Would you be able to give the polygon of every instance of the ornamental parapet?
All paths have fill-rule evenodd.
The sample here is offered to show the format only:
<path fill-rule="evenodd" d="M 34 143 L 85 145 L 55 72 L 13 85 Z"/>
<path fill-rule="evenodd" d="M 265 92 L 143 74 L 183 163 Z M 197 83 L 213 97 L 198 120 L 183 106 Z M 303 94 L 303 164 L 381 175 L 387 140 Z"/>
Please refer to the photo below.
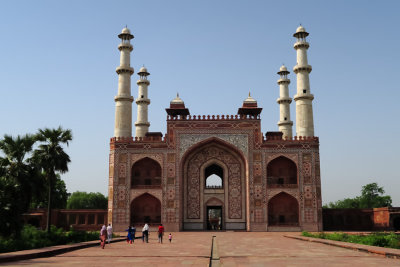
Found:
<path fill-rule="evenodd" d="M 290 84 L 291 80 L 290 82 L 290 79 L 279 79 L 277 82 L 278 86 L 280 84 Z"/>
<path fill-rule="evenodd" d="M 302 71 L 307 71 L 309 74 L 312 70 L 312 66 L 310 65 L 297 65 L 293 67 L 293 70 L 296 74 Z"/>
<path fill-rule="evenodd" d="M 134 73 L 134 69 L 132 67 L 126 66 L 120 66 L 116 68 L 116 72 L 117 74 L 128 73 L 131 75 Z"/>
<path fill-rule="evenodd" d="M 133 102 L 134 99 L 133 96 L 125 95 L 118 95 L 114 97 L 114 100 L 117 101 L 126 101 Z"/>
<path fill-rule="evenodd" d="M 152 142 L 161 142 L 166 143 L 167 141 L 167 133 L 164 137 L 156 136 L 135 137 L 114 137 L 110 138 L 110 143 L 140 143 L 147 142 L 145 143 Z"/>
<path fill-rule="evenodd" d="M 123 50 L 124 49 L 129 49 L 127 50 L 131 51 L 133 50 L 133 46 L 129 43 L 121 43 L 118 47 L 119 51 Z"/>
<path fill-rule="evenodd" d="M 148 80 L 143 79 L 139 79 L 138 81 L 137 79 L 137 83 L 136 81 L 137 85 L 144 84 L 150 85 L 150 81 Z"/>
<path fill-rule="evenodd" d="M 172 116 L 168 115 L 167 117 L 167 121 L 176 121 L 180 120 L 189 121 L 224 121 L 228 120 L 232 121 L 237 120 L 260 120 L 260 115 L 255 116 L 249 115 L 192 115 L 182 115 Z"/>
<path fill-rule="evenodd" d="M 291 138 L 287 137 L 277 136 L 268 136 L 267 139 L 264 135 L 263 138 L 263 143 L 273 142 L 275 141 L 294 142 L 319 142 L 319 138 L 315 136 L 295 136 Z"/>
<path fill-rule="evenodd" d="M 294 44 L 294 49 L 303 48 L 303 47 L 307 49 L 309 48 L 309 43 L 305 41 L 299 41 Z"/>
<path fill-rule="evenodd" d="M 277 99 L 277 103 L 279 104 L 284 103 L 289 103 L 289 105 L 292 101 L 293 100 L 289 97 L 281 97 Z"/>
<path fill-rule="evenodd" d="M 307 100 L 313 100 L 314 98 L 313 94 L 297 94 L 294 96 L 294 100 L 296 101 L 304 99 Z"/>
<path fill-rule="evenodd" d="M 136 101 L 137 104 L 142 104 L 140 103 L 149 104 L 151 103 L 150 99 L 146 99 L 138 98 Z"/>

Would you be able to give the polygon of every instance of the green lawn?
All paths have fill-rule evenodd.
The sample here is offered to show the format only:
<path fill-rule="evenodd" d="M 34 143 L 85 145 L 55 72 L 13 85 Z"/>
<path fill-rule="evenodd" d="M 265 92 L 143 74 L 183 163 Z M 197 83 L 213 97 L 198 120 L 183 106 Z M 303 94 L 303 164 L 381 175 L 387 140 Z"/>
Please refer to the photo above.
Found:
<path fill-rule="evenodd" d="M 373 233 L 366 235 L 348 234 L 340 232 L 332 233 L 326 233 L 322 232 L 313 234 L 308 232 L 302 232 L 302 236 L 311 237 L 324 239 L 361 244 L 375 246 L 390 248 L 400 249 L 400 236 L 392 232 L 390 233 L 385 233 L 381 232 Z"/>

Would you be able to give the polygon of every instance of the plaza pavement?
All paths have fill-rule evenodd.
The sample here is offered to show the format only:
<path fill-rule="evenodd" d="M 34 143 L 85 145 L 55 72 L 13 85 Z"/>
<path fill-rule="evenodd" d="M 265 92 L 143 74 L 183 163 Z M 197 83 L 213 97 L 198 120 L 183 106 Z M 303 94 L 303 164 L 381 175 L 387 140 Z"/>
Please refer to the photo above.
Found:
<path fill-rule="evenodd" d="M 107 245 L 104 250 L 99 247 L 94 247 L 77 250 L 51 257 L 19 261 L 1 264 L 1 266 L 111 266 L 149 266 L 153 267 L 164 266 L 209 266 L 212 243 L 212 235 L 217 236 L 214 245 L 214 256 L 213 267 L 218 265 L 227 267 L 246 266 L 355 266 L 400 266 L 400 259 L 394 259 L 349 249 L 284 237 L 284 235 L 299 235 L 299 233 L 244 232 L 181 232 L 173 233 L 173 241 L 164 240 L 164 244 L 157 243 L 157 235 L 153 232 L 150 236 L 149 243 L 144 243 L 138 238 L 133 245 L 123 242 L 119 242 Z"/>

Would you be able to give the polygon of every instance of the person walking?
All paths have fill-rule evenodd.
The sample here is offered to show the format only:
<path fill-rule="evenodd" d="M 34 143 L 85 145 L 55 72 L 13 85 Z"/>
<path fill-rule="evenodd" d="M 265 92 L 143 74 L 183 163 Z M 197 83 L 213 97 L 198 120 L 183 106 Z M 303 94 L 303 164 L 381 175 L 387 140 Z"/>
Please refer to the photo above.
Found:
<path fill-rule="evenodd" d="M 148 243 L 149 233 L 149 226 L 146 222 L 143 228 L 144 237 L 146 242 L 147 243 Z"/>
<path fill-rule="evenodd" d="M 164 231 L 164 227 L 161 223 L 160 226 L 158 228 L 158 242 L 161 243 L 162 243 L 163 239 Z"/>
<path fill-rule="evenodd" d="M 170 233 L 168 237 L 170 244 L 172 241 L 172 234 Z"/>
<path fill-rule="evenodd" d="M 143 225 L 142 232 L 142 241 L 144 244 L 145 236 L 145 229 Z"/>
<path fill-rule="evenodd" d="M 135 236 L 136 228 L 135 228 L 131 226 L 130 225 L 126 231 L 128 232 L 127 237 L 127 243 L 128 243 L 132 244 L 134 241 Z"/>
<path fill-rule="evenodd" d="M 107 227 L 107 240 L 110 245 L 111 239 L 112 241 L 112 236 L 113 230 L 111 225 L 110 223 Z"/>
<path fill-rule="evenodd" d="M 135 240 L 136 229 L 134 225 L 132 225 L 131 230 L 131 239 L 132 243 L 131 241 L 132 244 Z"/>
<path fill-rule="evenodd" d="M 104 249 L 106 241 L 106 237 L 107 233 L 106 227 L 107 226 L 103 225 L 100 232 L 100 238 L 101 242 L 100 244 L 102 248 L 103 249 Z"/>

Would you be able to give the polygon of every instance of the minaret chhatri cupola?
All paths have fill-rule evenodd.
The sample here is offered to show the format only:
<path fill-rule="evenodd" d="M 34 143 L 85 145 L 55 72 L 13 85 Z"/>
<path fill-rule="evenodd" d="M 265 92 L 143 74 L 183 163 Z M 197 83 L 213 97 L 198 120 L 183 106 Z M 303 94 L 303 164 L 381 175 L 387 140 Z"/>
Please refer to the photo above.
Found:
<path fill-rule="evenodd" d="M 131 95 L 131 76 L 134 72 L 134 70 L 130 65 L 130 54 L 134 47 L 130 44 L 130 40 L 134 38 L 129 29 L 125 27 L 122 31 L 118 36 L 121 40 L 121 42 L 118 47 L 120 54 L 120 66 L 116 70 L 118 77 L 118 93 L 115 97 L 116 108 L 115 111 L 115 120 L 114 137 L 132 137 L 132 106 L 133 98 Z"/>
<path fill-rule="evenodd" d="M 139 70 L 138 74 L 140 78 L 137 82 L 138 88 L 138 96 L 136 100 L 137 108 L 137 120 L 135 124 L 136 130 L 136 137 L 145 137 L 149 129 L 150 124 L 148 121 L 148 106 L 150 103 L 150 99 L 148 99 L 148 86 L 150 85 L 150 81 L 147 78 L 150 74 L 144 66 Z"/>
<path fill-rule="evenodd" d="M 297 93 L 294 97 L 296 104 L 296 132 L 297 136 L 309 137 L 314 135 L 313 113 L 312 106 L 312 101 L 314 98 L 310 91 L 309 73 L 312 71 L 312 67 L 308 64 L 307 55 L 307 51 L 309 47 L 309 43 L 306 41 L 306 37 L 310 34 L 303 28 L 305 27 L 299 26 L 293 36 L 297 38 L 294 48 L 297 52 L 297 65 L 293 69 L 297 76 Z"/>
<path fill-rule="evenodd" d="M 290 73 L 284 65 L 282 65 L 277 73 L 280 77 L 277 82 L 279 86 L 280 90 L 280 97 L 276 100 L 280 107 L 280 120 L 278 123 L 279 131 L 283 132 L 283 138 L 292 139 L 292 127 L 293 123 L 290 118 L 290 104 L 292 100 L 289 96 L 289 91 L 288 86 L 290 83 L 290 79 L 288 79 L 288 74 Z"/>
<path fill-rule="evenodd" d="M 181 117 L 186 118 L 186 116 L 190 115 L 189 109 L 185 107 L 184 101 L 179 97 L 179 93 L 177 93 L 177 97 L 170 101 L 170 107 L 165 109 L 167 110 L 166 111 L 169 116 L 174 117 L 180 116 Z"/>
<path fill-rule="evenodd" d="M 250 117 L 258 119 L 263 108 L 259 108 L 257 104 L 257 102 L 251 95 L 249 91 L 249 94 L 247 98 L 243 101 L 242 107 L 238 109 L 238 115 L 240 115 L 242 117 L 250 116 Z"/>

